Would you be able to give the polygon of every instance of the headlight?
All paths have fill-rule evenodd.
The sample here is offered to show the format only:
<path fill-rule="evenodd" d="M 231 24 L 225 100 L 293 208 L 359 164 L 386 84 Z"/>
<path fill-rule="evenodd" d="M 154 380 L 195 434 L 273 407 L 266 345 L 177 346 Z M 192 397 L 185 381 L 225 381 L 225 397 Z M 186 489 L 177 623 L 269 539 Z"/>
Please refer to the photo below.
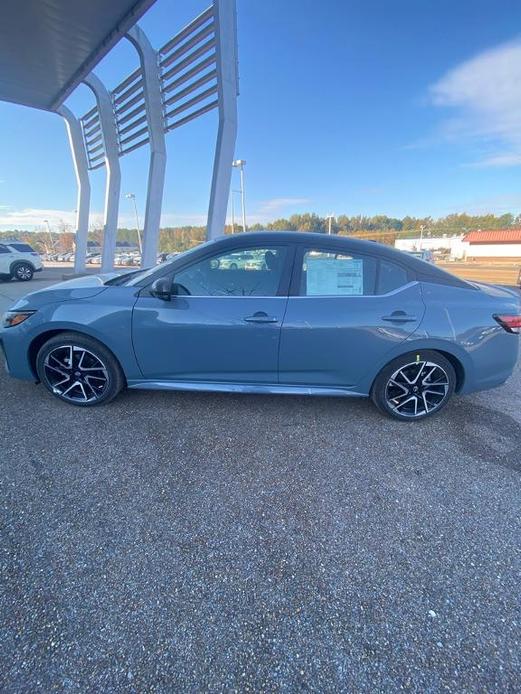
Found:
<path fill-rule="evenodd" d="M 2 325 L 4 328 L 13 327 L 22 323 L 35 313 L 35 311 L 9 311 L 4 314 L 2 321 Z"/>

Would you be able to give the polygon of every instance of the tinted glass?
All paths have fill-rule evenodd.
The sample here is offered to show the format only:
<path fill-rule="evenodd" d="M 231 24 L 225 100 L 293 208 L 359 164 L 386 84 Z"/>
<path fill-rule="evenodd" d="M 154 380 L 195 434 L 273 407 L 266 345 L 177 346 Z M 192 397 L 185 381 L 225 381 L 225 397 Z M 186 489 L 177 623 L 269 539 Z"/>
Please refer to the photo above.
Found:
<path fill-rule="evenodd" d="M 34 250 L 29 244 L 21 243 L 13 243 L 9 244 L 12 248 L 20 252 L 34 252 Z"/>
<path fill-rule="evenodd" d="M 381 260 L 378 278 L 377 294 L 384 294 L 392 291 L 408 283 L 409 280 L 407 271 L 402 267 L 396 264 L 386 260 Z"/>
<path fill-rule="evenodd" d="M 357 296 L 374 294 L 377 260 L 371 257 L 312 250 L 305 253 L 303 263 L 301 285 L 301 295 L 308 296 Z"/>
<path fill-rule="evenodd" d="M 8 253 L 11 251 L 4 245 L 0 244 L 0 253 Z"/>
<path fill-rule="evenodd" d="M 179 284 L 189 295 L 196 296 L 276 296 L 282 275 L 286 253 L 286 247 L 270 247 L 268 248 L 254 248 L 219 254 L 198 262 L 176 273 L 173 279 L 175 283 Z"/>

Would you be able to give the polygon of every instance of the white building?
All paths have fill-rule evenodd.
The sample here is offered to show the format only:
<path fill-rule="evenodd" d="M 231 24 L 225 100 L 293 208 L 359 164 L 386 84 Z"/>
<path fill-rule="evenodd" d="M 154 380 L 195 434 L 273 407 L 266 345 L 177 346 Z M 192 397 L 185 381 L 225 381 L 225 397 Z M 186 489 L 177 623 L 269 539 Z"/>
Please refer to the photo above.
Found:
<path fill-rule="evenodd" d="M 521 261 L 521 229 L 501 229 L 499 230 L 473 231 L 469 233 L 464 237 L 463 241 L 465 245 L 465 257 L 470 260 L 489 259 L 501 259 L 517 261 Z"/>

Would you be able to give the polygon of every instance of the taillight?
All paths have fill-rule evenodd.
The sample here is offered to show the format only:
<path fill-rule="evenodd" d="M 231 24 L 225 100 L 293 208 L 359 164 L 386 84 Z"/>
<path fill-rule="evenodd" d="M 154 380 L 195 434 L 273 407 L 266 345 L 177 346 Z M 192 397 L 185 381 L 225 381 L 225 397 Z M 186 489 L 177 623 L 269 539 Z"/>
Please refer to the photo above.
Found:
<path fill-rule="evenodd" d="M 497 315 L 497 314 L 493 316 L 496 321 L 508 332 L 513 333 L 518 333 L 521 328 L 521 315 Z"/>

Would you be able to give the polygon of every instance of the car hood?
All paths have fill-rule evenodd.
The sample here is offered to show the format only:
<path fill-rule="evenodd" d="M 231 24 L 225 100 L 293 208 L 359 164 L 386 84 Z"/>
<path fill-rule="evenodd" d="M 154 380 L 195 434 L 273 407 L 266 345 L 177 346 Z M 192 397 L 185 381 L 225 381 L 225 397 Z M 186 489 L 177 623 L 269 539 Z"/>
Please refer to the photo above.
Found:
<path fill-rule="evenodd" d="M 86 299 L 95 296 L 106 289 L 106 282 L 123 273 L 113 272 L 109 273 L 96 275 L 88 275 L 57 283 L 43 289 L 30 293 L 15 303 L 10 310 L 34 310 L 46 304 L 60 302 L 77 299 Z"/>

